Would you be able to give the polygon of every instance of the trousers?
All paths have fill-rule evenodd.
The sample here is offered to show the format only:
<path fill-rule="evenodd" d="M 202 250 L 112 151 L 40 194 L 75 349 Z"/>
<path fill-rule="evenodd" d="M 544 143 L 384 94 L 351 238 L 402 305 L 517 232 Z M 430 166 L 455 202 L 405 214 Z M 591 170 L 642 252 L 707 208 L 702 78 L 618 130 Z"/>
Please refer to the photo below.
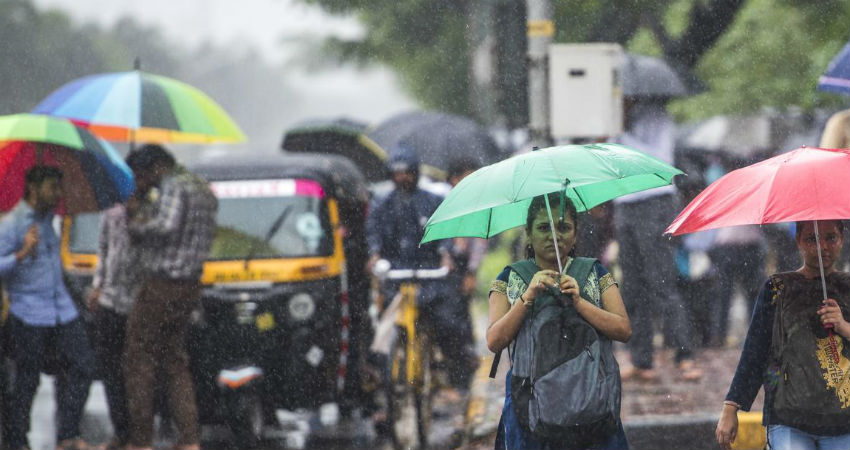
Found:
<path fill-rule="evenodd" d="M 691 356 L 693 344 L 687 330 L 690 312 L 678 291 L 673 245 L 663 233 L 675 211 L 675 198 L 671 195 L 660 195 L 633 202 L 616 204 L 614 217 L 617 240 L 619 244 L 619 262 L 622 270 L 621 291 L 632 325 L 633 333 L 628 343 L 633 365 L 638 368 L 649 369 L 653 364 L 653 339 L 656 329 L 664 328 L 674 341 L 669 343 L 677 350 L 677 361 Z"/>
<path fill-rule="evenodd" d="M 131 420 L 130 444 L 137 447 L 151 447 L 153 438 L 155 391 L 155 376 L 158 370 L 162 372 L 168 407 L 178 431 L 178 446 L 198 444 L 200 438 L 194 387 L 189 367 L 189 358 L 185 345 L 191 312 L 198 306 L 200 299 L 200 285 L 198 281 L 173 280 L 158 278 L 147 278 L 142 284 L 142 289 L 128 316 L 125 350 L 124 369 L 128 406 Z"/>
<path fill-rule="evenodd" d="M 13 383 L 14 390 L 8 417 L 9 422 L 6 439 L 7 448 L 15 448 L 27 445 L 27 434 L 29 430 L 31 408 L 39 383 L 40 373 L 45 370 L 46 355 L 56 354 L 60 360 L 56 378 L 57 424 L 57 441 L 80 437 L 80 422 L 94 373 L 95 361 L 81 318 L 75 319 L 68 323 L 49 327 L 30 326 L 11 316 L 9 322 L 12 344 L 12 353 L 17 371 Z"/>

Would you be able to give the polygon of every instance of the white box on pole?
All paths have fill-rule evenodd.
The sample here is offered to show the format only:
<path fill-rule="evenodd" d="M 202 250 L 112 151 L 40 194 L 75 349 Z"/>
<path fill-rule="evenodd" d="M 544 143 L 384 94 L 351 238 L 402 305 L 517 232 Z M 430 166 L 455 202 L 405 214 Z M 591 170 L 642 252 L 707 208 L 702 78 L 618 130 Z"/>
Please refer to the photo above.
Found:
<path fill-rule="evenodd" d="M 586 44 L 554 44 L 550 46 L 549 55 L 550 113 L 551 135 L 556 141 L 567 138 L 606 138 L 619 135 L 623 129 L 622 111 L 623 107 L 621 67 L 624 60 L 624 51 L 618 43 L 588 43 Z"/>

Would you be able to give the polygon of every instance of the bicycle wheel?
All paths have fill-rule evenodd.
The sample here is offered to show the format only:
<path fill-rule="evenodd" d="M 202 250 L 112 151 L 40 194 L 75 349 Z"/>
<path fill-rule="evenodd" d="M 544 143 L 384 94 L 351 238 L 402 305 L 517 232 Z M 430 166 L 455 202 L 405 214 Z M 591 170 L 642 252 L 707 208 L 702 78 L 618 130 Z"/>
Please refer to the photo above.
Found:
<path fill-rule="evenodd" d="M 387 414 L 387 428 L 394 448 L 401 450 L 402 449 L 416 448 L 418 444 L 417 425 L 414 392 L 414 387 L 407 380 L 407 337 L 403 329 L 399 328 L 397 334 L 390 347 L 390 353 L 384 373 L 383 389 Z"/>

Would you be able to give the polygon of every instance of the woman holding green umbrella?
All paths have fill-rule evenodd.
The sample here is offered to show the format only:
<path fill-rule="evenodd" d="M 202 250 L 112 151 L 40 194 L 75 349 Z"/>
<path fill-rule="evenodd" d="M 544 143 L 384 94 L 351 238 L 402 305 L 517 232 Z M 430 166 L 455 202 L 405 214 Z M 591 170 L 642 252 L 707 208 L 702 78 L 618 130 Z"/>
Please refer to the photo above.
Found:
<path fill-rule="evenodd" d="M 594 262 L 585 280 L 578 280 L 563 272 L 561 267 L 568 271 L 573 266 L 577 231 L 577 212 L 569 199 L 564 198 L 561 204 L 557 194 L 548 197 L 540 196 L 533 199 L 528 209 L 526 229 L 528 260 L 538 270 L 527 283 L 513 265 L 505 269 L 493 283 L 489 296 L 490 318 L 487 336 L 488 349 L 498 353 L 516 339 L 521 328 L 528 318 L 533 317 L 535 303 L 552 299 L 551 287 L 562 293 L 561 301 L 570 301 L 575 310 L 606 340 L 627 341 L 631 335 L 631 326 L 617 285 L 612 276 L 599 262 Z M 512 399 L 512 368 L 507 376 L 505 401 L 495 448 L 524 449 L 572 448 L 627 449 L 628 443 L 618 415 L 616 425 L 610 433 L 580 444 L 573 442 L 538 437 L 521 426 Z M 550 224 L 551 212 L 547 208 L 547 203 L 564 208 L 565 214 L 553 230 Z M 611 352 L 608 360 L 612 367 L 606 367 L 619 383 L 619 370 Z M 514 345 L 512 356 L 514 360 L 523 349 Z M 616 408 L 618 414 L 620 398 L 615 398 Z M 554 234 L 557 244 L 551 239 Z"/>
<path fill-rule="evenodd" d="M 527 310 L 552 301 L 551 288 L 560 289 L 559 297 L 564 298 L 600 336 L 600 347 L 610 345 L 611 340 L 629 340 L 631 327 L 616 285 L 607 270 L 590 258 L 574 258 L 577 212 L 584 211 L 619 196 L 669 184 L 681 171 L 656 159 L 622 145 L 593 144 L 552 147 L 513 157 L 482 168 L 463 179 L 449 194 L 428 221 L 422 242 L 453 237 L 490 237 L 508 229 L 524 225 L 530 246 L 529 259 L 523 262 L 527 279 L 507 269 L 494 284 L 490 297 L 491 308 L 487 342 L 491 350 L 498 351 L 515 342 L 521 325 L 525 322 Z M 496 448 L 628 448 L 619 420 L 619 370 L 611 352 L 599 352 L 605 363 L 606 380 L 614 376 L 615 394 L 605 398 L 615 404 L 610 415 L 613 419 L 605 433 L 590 437 L 592 441 L 581 444 L 536 437 L 519 426 L 509 392 L 507 397 Z M 565 274 L 577 267 L 572 261 L 579 261 L 588 270 L 574 277 Z"/>

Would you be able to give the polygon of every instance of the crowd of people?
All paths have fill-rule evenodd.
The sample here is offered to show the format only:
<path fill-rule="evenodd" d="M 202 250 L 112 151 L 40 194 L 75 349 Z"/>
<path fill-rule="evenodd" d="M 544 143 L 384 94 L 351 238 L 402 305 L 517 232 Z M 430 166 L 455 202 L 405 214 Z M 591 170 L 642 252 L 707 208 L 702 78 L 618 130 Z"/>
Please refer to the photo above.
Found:
<path fill-rule="evenodd" d="M 703 375 L 696 349 L 702 346 L 726 346 L 732 299 L 738 286 L 752 315 L 742 355 L 717 425 L 716 438 L 721 446 L 729 449 L 737 433 L 737 410 L 749 409 L 763 383 L 766 396 L 764 420 L 771 448 L 850 448 L 850 344 L 850 275 L 842 271 L 843 221 L 821 221 L 819 238 L 812 222 L 798 222 L 779 232 L 794 243 L 801 265 L 774 250 L 776 272 L 764 282 L 770 236 L 757 227 L 720 230 L 683 243 L 662 237 L 665 228 L 681 205 L 673 186 L 621 197 L 604 209 L 613 211 L 610 230 L 620 249 L 616 257 L 618 280 L 609 268 L 603 240 L 587 234 L 587 227 L 598 226 L 599 211 L 580 218 L 568 197 L 534 197 L 527 212 L 525 232 L 526 255 L 500 272 L 488 294 L 490 316 L 485 341 L 492 352 L 510 349 L 511 369 L 506 376 L 507 389 L 496 448 L 629 448 L 619 412 L 621 380 L 656 383 L 657 334 L 673 349 L 679 379 L 697 383 Z M 57 383 L 57 449 L 84 450 L 92 447 L 81 437 L 80 420 L 96 370 L 103 378 L 114 435 L 106 449 L 152 449 L 157 373 L 162 373 L 167 412 L 177 428 L 176 450 L 200 449 L 200 432 L 185 342 L 192 312 L 200 302 L 202 269 L 213 241 L 217 201 L 206 181 L 181 168 L 167 149 L 148 144 L 126 156 L 137 186 L 133 196 L 103 213 L 96 272 L 86 302 L 94 320 L 90 335 L 64 283 L 53 217 L 61 197 L 62 172 L 54 167 L 36 165 L 27 174 L 24 198 L 0 222 L 0 273 L 10 300 L 7 328 L 15 368 L 3 414 L 3 442 L 10 450 L 27 449 L 30 413 L 40 377 L 56 354 L 60 361 Z M 488 241 L 460 237 L 420 245 L 427 221 L 441 202 L 441 197 L 420 188 L 420 159 L 414 150 L 402 146 L 392 150 L 387 165 L 394 189 L 372 201 L 365 229 L 369 258 L 366 271 L 374 276 L 381 259 L 395 269 L 450 269 L 447 280 L 421 280 L 417 302 L 422 319 L 430 321 L 458 403 L 466 395 L 478 364 L 469 308 Z M 526 366 L 548 356 L 540 354 L 532 332 L 542 306 L 561 305 L 595 329 L 596 343 L 583 348 L 590 357 L 580 370 L 600 370 L 616 384 L 603 420 L 592 437 L 573 442 L 558 438 L 543 411 L 527 411 Z M 672 123 L 663 103 L 630 104 L 626 131 L 618 141 L 671 163 L 673 158 Z M 676 251 L 689 246 L 709 254 L 714 280 L 709 308 L 695 310 L 696 297 L 681 289 L 683 273 Z M 452 187 L 479 167 L 474 161 L 458 158 L 447 171 Z M 796 388 L 777 389 L 779 374 L 787 378 L 787 364 L 794 364 L 801 381 Z M 399 294 L 400 284 L 386 279 L 380 287 L 384 302 Z M 625 343 L 630 361 L 614 361 L 611 344 L 615 341 Z M 827 300 L 819 298 L 822 266 Z M 702 322 L 702 334 L 696 338 L 692 324 Z M 550 211 L 567 211 L 554 222 Z M 377 411 L 372 418 L 381 422 L 386 411 Z M 566 381 L 552 382 L 568 391 Z M 577 271 L 587 261 L 588 272 Z"/>
<path fill-rule="evenodd" d="M 62 172 L 55 167 L 36 165 L 26 173 L 26 194 L 16 207 L 0 221 L 0 273 L 10 300 L 8 328 L 10 355 L 15 368 L 3 414 L 3 443 L 10 450 L 29 449 L 30 414 L 39 379 L 54 354 L 58 359 L 56 394 L 57 450 L 85 450 L 93 447 L 81 437 L 80 423 L 92 380 L 97 372 L 102 376 L 115 437 L 104 448 L 153 449 L 155 374 L 161 372 L 170 416 L 177 428 L 176 450 L 200 449 L 199 428 L 194 400 L 194 391 L 185 344 L 190 315 L 200 299 L 200 275 L 214 236 L 217 202 L 206 181 L 180 168 L 171 154 L 159 145 L 147 145 L 131 152 L 126 159 L 136 181 L 136 192 L 123 204 L 117 204 L 103 215 L 98 268 L 86 304 L 94 318 L 91 337 L 63 281 L 59 241 L 53 226 L 54 213 L 61 197 Z"/>

